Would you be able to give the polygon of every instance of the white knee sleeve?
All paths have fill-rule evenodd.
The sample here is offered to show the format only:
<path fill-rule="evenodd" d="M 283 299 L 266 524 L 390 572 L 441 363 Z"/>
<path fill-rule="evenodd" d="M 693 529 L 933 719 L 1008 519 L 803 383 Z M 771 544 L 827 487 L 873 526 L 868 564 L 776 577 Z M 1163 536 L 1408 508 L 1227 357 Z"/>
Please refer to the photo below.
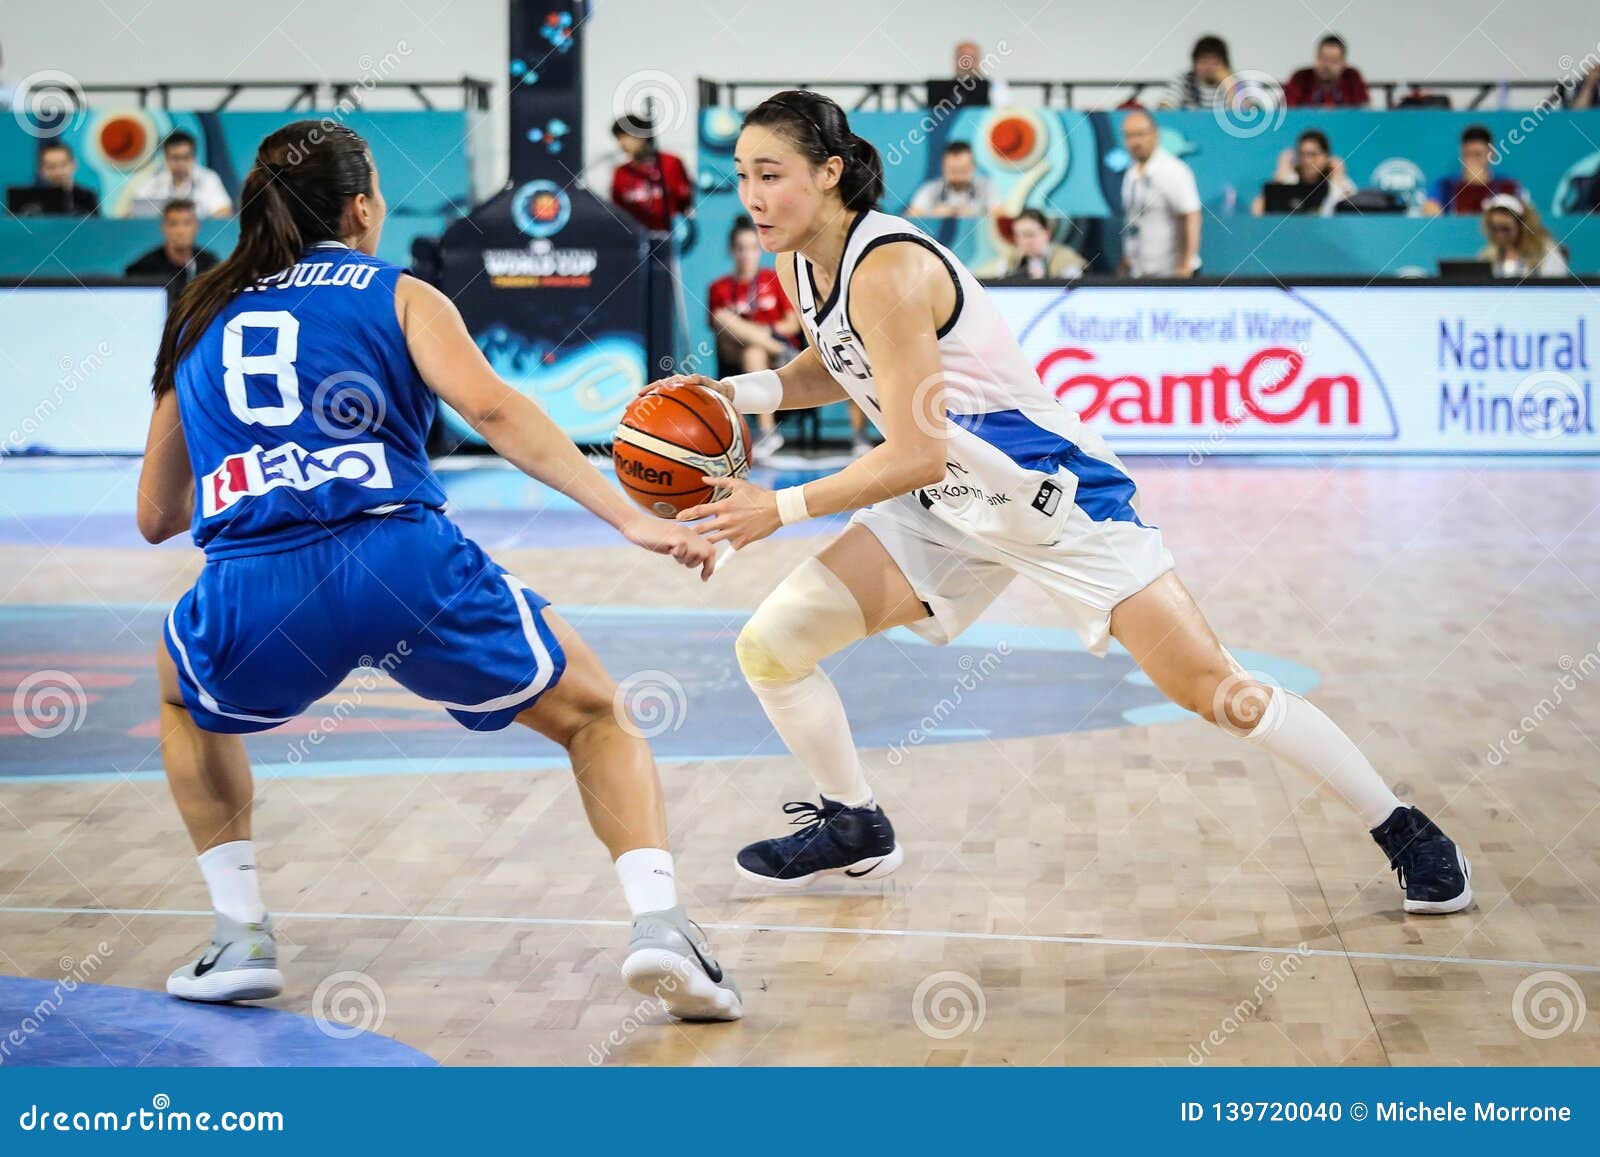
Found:
<path fill-rule="evenodd" d="M 740 669 L 750 683 L 783 683 L 802 679 L 815 669 L 820 660 L 867 635 L 862 611 L 848 587 L 814 556 L 795 569 L 764 599 L 738 636 L 735 650 Z"/>

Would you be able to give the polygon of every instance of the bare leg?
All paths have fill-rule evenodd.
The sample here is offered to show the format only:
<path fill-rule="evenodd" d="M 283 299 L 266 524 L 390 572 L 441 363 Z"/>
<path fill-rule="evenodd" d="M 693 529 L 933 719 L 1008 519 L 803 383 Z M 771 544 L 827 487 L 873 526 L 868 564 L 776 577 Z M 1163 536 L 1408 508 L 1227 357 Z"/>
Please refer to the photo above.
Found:
<path fill-rule="evenodd" d="M 250 840 L 253 778 L 241 736 L 208 732 L 198 726 L 183 703 L 175 666 L 164 644 L 157 647 L 157 667 L 161 701 L 160 708 L 162 758 L 171 792 L 197 853 L 233 841 Z"/>
<path fill-rule="evenodd" d="M 590 826 L 614 859 L 637 848 L 668 849 L 668 834 L 664 803 L 654 760 L 647 741 L 622 727 L 613 704 L 617 688 L 597 657 L 570 625 L 548 607 L 543 614 L 564 650 L 568 664 L 561 680 L 534 705 L 518 715 L 517 720 L 558 743 L 568 751 Z"/>
<path fill-rule="evenodd" d="M 1316 707 L 1290 692 L 1272 688 L 1244 671 L 1222 645 L 1176 573 L 1169 572 L 1113 609 L 1110 632 L 1124 645 L 1158 688 L 1178 705 L 1227 730 L 1260 745 L 1320 783 L 1330 786 L 1359 814 L 1369 829 L 1381 825 L 1401 804 L 1376 770 L 1344 732 Z"/>

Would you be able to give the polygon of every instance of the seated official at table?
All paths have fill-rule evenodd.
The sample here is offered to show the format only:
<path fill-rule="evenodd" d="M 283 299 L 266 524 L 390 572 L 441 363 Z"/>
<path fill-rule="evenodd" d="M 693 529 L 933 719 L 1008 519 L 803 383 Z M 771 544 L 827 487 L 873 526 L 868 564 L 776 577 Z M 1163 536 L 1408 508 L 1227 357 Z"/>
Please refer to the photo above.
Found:
<path fill-rule="evenodd" d="M 1011 228 L 1014 257 L 1004 270 L 1004 277 L 1039 280 L 1076 278 L 1082 274 L 1088 262 L 1073 248 L 1055 241 L 1053 224 L 1039 209 L 1026 209 L 1013 220 Z"/>
<path fill-rule="evenodd" d="M 1479 258 L 1490 262 L 1494 276 L 1507 278 L 1562 277 L 1570 275 L 1568 263 L 1557 244 L 1543 224 L 1532 204 L 1510 195 L 1500 194 L 1489 199 L 1485 204 L 1482 220 L 1482 227 L 1488 243 L 1479 253 Z"/>
<path fill-rule="evenodd" d="M 34 185 L 13 187 L 7 190 L 7 210 L 14 215 L 21 217 L 45 216 L 82 217 L 100 215 L 99 199 L 96 193 L 75 183 L 77 160 L 71 147 L 57 139 L 40 145 L 37 156 L 37 181 Z"/>
<path fill-rule="evenodd" d="M 781 367 L 799 352 L 795 342 L 800 330 L 799 319 L 788 303 L 775 270 L 761 266 L 762 250 L 756 228 L 748 216 L 736 219 L 729 236 L 729 253 L 733 261 L 733 272 L 710 283 L 707 294 L 710 319 L 716 338 L 718 378 Z M 758 414 L 761 437 L 755 448 L 755 456 L 764 458 L 783 446 L 783 437 L 777 430 L 775 413 Z"/>
<path fill-rule="evenodd" d="M 1312 213 L 1331 214 L 1337 204 L 1351 196 L 1357 190 L 1354 182 L 1348 177 L 1343 160 L 1332 154 L 1328 137 L 1318 129 L 1307 129 L 1299 135 L 1295 148 L 1281 151 L 1274 176 L 1252 202 L 1252 212 L 1256 217 L 1270 213 Z M 1284 192 L 1274 192 L 1274 186 Z"/>
<path fill-rule="evenodd" d="M 171 289 L 181 290 L 198 275 L 214 267 L 219 259 L 209 251 L 196 246 L 199 222 L 195 203 L 186 199 L 168 201 L 164 208 L 161 219 L 162 243 L 125 267 L 126 276 L 153 276 L 162 278 Z"/>

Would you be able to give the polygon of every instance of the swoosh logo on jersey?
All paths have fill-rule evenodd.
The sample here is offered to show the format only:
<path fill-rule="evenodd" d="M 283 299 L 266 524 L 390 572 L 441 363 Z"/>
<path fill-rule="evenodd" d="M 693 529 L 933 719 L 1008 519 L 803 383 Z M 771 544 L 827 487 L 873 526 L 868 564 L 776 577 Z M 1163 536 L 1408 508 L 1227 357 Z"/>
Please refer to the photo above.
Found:
<path fill-rule="evenodd" d="M 213 969 L 228 946 L 226 944 L 219 946 L 214 946 L 211 952 L 203 956 L 195 965 L 194 974 L 196 978 L 203 977 Z"/>

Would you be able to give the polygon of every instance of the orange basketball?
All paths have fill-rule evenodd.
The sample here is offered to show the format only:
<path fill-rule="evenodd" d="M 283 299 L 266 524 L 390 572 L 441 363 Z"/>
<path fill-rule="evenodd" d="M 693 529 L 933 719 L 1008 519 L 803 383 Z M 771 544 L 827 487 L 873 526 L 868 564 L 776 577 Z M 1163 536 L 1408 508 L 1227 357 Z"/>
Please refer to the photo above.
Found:
<path fill-rule="evenodd" d="M 627 408 L 614 435 L 613 460 L 620 485 L 639 505 L 663 518 L 673 518 L 684 509 L 725 496 L 726 490 L 705 485 L 701 477 L 743 477 L 748 473 L 750 434 L 743 418 L 722 395 L 697 384 L 680 381 L 638 396 Z"/>

